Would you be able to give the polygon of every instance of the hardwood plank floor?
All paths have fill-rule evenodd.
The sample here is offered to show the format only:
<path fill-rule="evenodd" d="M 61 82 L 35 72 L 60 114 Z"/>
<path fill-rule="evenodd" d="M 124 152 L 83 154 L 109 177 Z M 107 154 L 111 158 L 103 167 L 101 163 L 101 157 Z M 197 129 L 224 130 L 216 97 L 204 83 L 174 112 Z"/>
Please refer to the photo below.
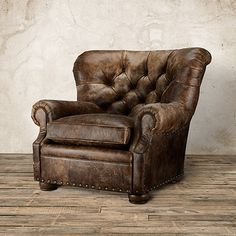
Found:
<path fill-rule="evenodd" d="M 124 235 L 128 234 L 135 235 L 162 235 L 167 236 L 182 235 L 186 236 L 205 235 L 236 235 L 236 156 L 190 156 L 186 157 L 185 178 L 179 183 L 165 186 L 158 191 L 152 192 L 152 198 L 146 205 L 134 205 L 129 203 L 126 194 L 83 189 L 68 187 L 63 187 L 51 192 L 44 192 L 39 190 L 38 183 L 33 181 L 32 164 L 32 154 L 0 154 L 0 235 L 28 235 L 32 236 L 39 235 L 47 236 L 52 235 Z"/>

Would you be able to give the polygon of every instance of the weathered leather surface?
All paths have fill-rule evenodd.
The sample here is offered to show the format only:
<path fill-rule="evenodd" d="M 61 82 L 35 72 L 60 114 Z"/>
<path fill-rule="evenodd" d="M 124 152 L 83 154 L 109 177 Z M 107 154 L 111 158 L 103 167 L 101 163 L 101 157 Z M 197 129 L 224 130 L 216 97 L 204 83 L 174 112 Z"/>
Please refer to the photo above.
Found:
<path fill-rule="evenodd" d="M 101 108 L 109 113 L 128 115 L 134 106 L 140 103 L 155 103 L 159 101 L 163 92 L 169 83 L 166 77 L 166 63 L 171 51 L 92 51 L 88 51 L 79 56 L 76 61 L 73 69 L 77 87 L 77 92 L 78 100 L 92 102 L 96 104 Z"/>
<path fill-rule="evenodd" d="M 145 51 L 89 51 L 84 53 L 77 58 L 73 70 L 76 82 L 78 102 L 41 101 L 33 107 L 32 117 L 36 124 L 40 126 L 40 134 L 34 145 L 34 159 L 41 164 L 41 169 L 35 169 L 35 176 L 41 181 L 47 179 L 55 181 L 65 181 L 70 180 L 69 184 L 79 186 L 80 183 L 86 184 L 90 187 L 94 186 L 101 182 L 102 189 L 115 187 L 115 192 L 119 188 L 127 190 L 128 186 L 132 194 L 142 194 L 169 182 L 183 173 L 184 169 L 184 159 L 189 125 L 196 108 L 199 96 L 200 87 L 206 66 L 211 60 L 211 55 L 207 50 L 200 48 L 186 48 L 175 50 Z M 115 160 L 115 154 L 110 153 L 111 147 L 97 150 L 92 142 L 81 145 L 70 145 L 50 143 L 49 139 L 45 138 L 47 134 L 47 124 L 60 118 L 72 115 L 94 113 L 118 114 L 126 116 L 133 120 L 133 126 L 127 146 L 129 151 L 114 149 L 114 151 L 125 153 L 132 159 L 132 165 L 119 162 L 103 165 L 107 161 L 95 161 L 104 154 L 108 159 Z M 112 171 L 118 175 L 117 179 L 101 177 L 107 169 L 109 176 Z M 89 158 L 86 162 L 80 160 L 81 152 L 77 148 L 82 148 Z M 40 150 L 50 144 L 50 154 L 42 155 Z M 120 133 L 116 136 L 110 138 L 120 140 Z M 102 135 L 102 130 L 95 135 Z M 88 174 L 88 170 L 94 173 Z M 122 187 L 122 181 L 126 184 Z M 91 132 L 87 133 L 88 138 Z M 68 176 L 77 176 L 68 178 Z"/>
<path fill-rule="evenodd" d="M 44 182 L 53 183 L 68 185 L 99 189 L 123 192 L 131 192 L 132 174 L 132 154 L 128 151 L 113 150 L 108 148 L 91 147 L 58 145 L 54 144 L 46 144 L 42 146 L 41 155 L 41 178 Z"/>
<path fill-rule="evenodd" d="M 41 123 L 43 119 L 47 122 L 49 122 L 58 119 L 62 117 L 80 114 L 96 113 L 101 112 L 101 110 L 96 104 L 88 102 L 74 101 L 69 101 L 49 100 L 40 100 L 33 105 L 32 110 L 31 116 L 36 125 L 37 125 L 41 126 L 40 121 Z M 43 111 L 44 115 L 44 117 L 37 117 L 37 113 L 41 111 Z"/>
<path fill-rule="evenodd" d="M 73 158 L 77 158 L 89 161 L 101 161 L 115 163 L 132 163 L 132 153 L 128 151 L 101 147 L 80 146 L 76 145 L 65 145 L 55 144 L 45 143 L 42 148 L 41 150 L 41 154 L 45 156 L 64 157 Z"/>
<path fill-rule="evenodd" d="M 116 145 L 126 145 L 130 142 L 131 130 L 133 127 L 134 123 L 132 118 L 122 115 L 118 115 L 103 113 L 98 114 L 87 114 L 71 116 L 64 117 L 48 123 L 47 128 L 47 138 L 57 143 L 70 144 L 95 145 L 109 146 Z"/>
<path fill-rule="evenodd" d="M 60 118 L 61 117 L 71 115 L 80 114 L 87 113 L 85 114 L 92 113 L 96 113 L 101 112 L 101 109 L 93 103 L 77 101 L 68 101 L 48 100 L 40 100 L 33 105 L 32 110 L 31 116 L 34 123 L 40 127 L 40 131 L 38 136 L 36 140 L 34 141 L 33 146 L 33 158 L 34 176 L 35 180 L 40 180 L 40 149 L 46 136 L 47 132 L 47 123 Z"/>

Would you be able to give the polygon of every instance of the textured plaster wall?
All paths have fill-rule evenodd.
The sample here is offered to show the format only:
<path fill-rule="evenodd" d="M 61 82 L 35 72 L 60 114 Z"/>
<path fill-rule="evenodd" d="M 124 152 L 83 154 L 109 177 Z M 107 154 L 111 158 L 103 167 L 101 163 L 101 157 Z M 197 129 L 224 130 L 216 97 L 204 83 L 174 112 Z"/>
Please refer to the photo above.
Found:
<path fill-rule="evenodd" d="M 72 66 L 77 55 L 86 50 L 93 49 L 131 49 L 136 50 L 167 49 L 196 46 L 204 47 L 212 53 L 213 59 L 212 63 L 207 69 L 202 86 L 199 104 L 192 122 L 188 143 L 187 152 L 193 154 L 236 154 L 236 22 L 236 0 L 230 0 L 74 0 L 0 0 L 0 152 L 31 152 L 31 144 L 38 134 L 38 129 L 31 120 L 30 116 L 32 104 L 41 98 L 76 100 L 76 94 L 75 85 L 72 74 Z"/>

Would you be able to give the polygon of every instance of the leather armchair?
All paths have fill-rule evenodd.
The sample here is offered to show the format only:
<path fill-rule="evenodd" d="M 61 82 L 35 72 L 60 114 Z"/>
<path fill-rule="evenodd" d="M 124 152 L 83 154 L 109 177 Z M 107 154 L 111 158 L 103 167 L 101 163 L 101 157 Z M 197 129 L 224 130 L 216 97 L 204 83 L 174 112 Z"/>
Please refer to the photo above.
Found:
<path fill-rule="evenodd" d="M 77 89 L 77 101 L 41 100 L 34 105 L 32 111 L 32 120 L 41 128 L 38 137 L 33 144 L 34 177 L 40 184 L 41 190 L 53 190 L 62 185 L 66 185 L 122 192 L 127 192 L 131 203 L 144 203 L 148 201 L 150 191 L 157 189 L 163 185 L 180 180 L 184 172 L 184 166 L 185 150 L 190 122 L 197 105 L 200 87 L 206 66 L 212 60 L 209 52 L 202 48 L 184 48 L 186 49 L 151 51 L 87 51 L 80 55 L 75 62 L 73 70 Z"/>

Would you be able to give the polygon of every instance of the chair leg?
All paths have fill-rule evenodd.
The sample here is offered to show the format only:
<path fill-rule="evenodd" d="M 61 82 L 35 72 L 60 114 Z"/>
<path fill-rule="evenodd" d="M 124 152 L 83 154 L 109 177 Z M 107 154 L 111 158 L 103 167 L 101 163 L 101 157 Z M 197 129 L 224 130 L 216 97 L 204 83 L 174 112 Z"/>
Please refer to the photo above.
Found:
<path fill-rule="evenodd" d="M 41 183 L 40 181 L 39 186 L 40 184 L 40 189 L 43 191 L 50 191 L 55 190 L 59 187 L 57 185 L 53 184 L 45 183 Z"/>
<path fill-rule="evenodd" d="M 145 204 L 150 198 L 150 197 L 149 193 L 145 193 L 145 194 L 138 195 L 130 194 L 128 195 L 130 203 L 137 204 Z"/>

